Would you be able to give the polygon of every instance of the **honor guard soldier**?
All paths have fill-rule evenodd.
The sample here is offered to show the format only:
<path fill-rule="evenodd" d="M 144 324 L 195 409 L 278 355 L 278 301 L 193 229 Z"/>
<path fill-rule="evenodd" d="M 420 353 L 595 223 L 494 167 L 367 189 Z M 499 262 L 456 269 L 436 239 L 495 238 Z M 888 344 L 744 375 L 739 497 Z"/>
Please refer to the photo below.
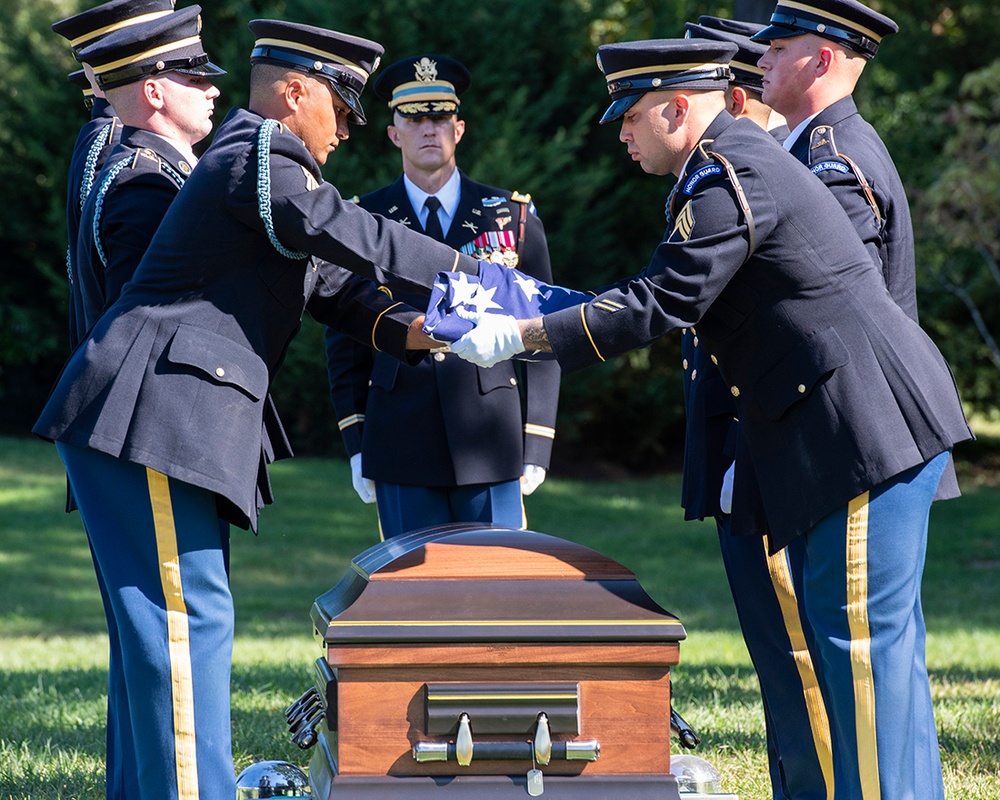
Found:
<path fill-rule="evenodd" d="M 123 125 L 118 145 L 109 154 L 84 205 L 76 248 L 76 277 L 71 295 L 78 327 L 77 338 L 81 340 L 103 311 L 117 299 L 123 287 L 130 279 L 169 206 L 197 161 L 193 147 L 211 132 L 215 100 L 220 93 L 211 80 L 226 73 L 210 61 L 200 41 L 200 6 L 191 6 L 112 33 L 79 52 L 79 57 L 93 72 L 97 84 L 116 108 Z"/>
<path fill-rule="evenodd" d="M 770 46 L 758 62 L 764 73 L 764 100 L 785 116 L 792 130 L 783 147 L 804 164 L 828 187 L 847 214 L 882 275 L 890 295 L 908 316 L 917 321 L 915 252 L 911 217 L 905 190 L 891 156 L 875 129 L 860 115 L 852 95 L 867 62 L 875 57 L 884 37 L 899 31 L 895 21 L 855 0 L 805 0 L 801 2 L 778 2 L 768 26 L 752 37 Z M 939 750 L 929 694 L 915 706 L 916 764 L 925 771 L 917 779 L 923 798 L 943 800 Z M 914 661 L 913 686 L 929 693 L 922 641 L 917 645 L 921 656 Z M 953 464 L 949 463 L 940 483 L 937 494 L 943 498 L 959 494 Z M 912 598 L 920 615 L 919 592 Z M 922 563 L 923 551 L 914 555 Z"/>
<path fill-rule="evenodd" d="M 621 140 L 647 173 L 677 175 L 680 188 L 670 204 L 673 223 L 645 269 L 585 304 L 521 322 L 498 314 L 483 316 L 478 326 L 451 346 L 459 355 L 485 366 L 526 350 L 551 350 L 564 368 L 577 369 L 646 345 L 673 329 L 694 326 L 735 399 L 745 451 L 738 451 L 733 491 L 733 535 L 766 534 L 770 555 L 787 548 L 788 578 L 795 588 L 805 640 L 815 645 L 814 665 L 830 722 L 834 797 L 910 798 L 923 795 L 927 768 L 915 759 L 933 726 L 928 686 L 916 683 L 914 662 L 923 663 L 925 630 L 918 600 L 930 505 L 954 444 L 972 437 L 948 365 L 930 339 L 894 301 L 845 212 L 828 189 L 754 123 L 725 114 L 728 61 L 737 50 L 733 44 L 692 39 L 624 43 L 600 47 L 599 57 L 612 101 L 602 121 L 621 119 Z M 759 497 L 760 526 L 750 526 L 736 511 L 742 495 Z"/>
<path fill-rule="evenodd" d="M 785 550 L 769 557 L 765 537 L 731 535 L 732 475 L 729 471 L 735 459 L 738 431 L 736 402 L 713 360 L 713 355 L 701 343 L 696 326 L 681 329 L 686 424 L 681 497 L 686 519 L 715 518 L 722 557 L 741 629 L 759 681 L 764 713 L 770 779 L 774 798 L 827 798 L 832 787 L 832 758 L 829 723 L 810 651 L 802 637 L 793 585 L 781 576 L 786 575 Z M 730 62 L 731 76 L 726 93 L 727 109 L 734 118 L 747 117 L 777 138 L 788 133 L 779 117 L 779 131 L 775 131 L 775 114 L 762 100 L 762 69 L 756 65 L 767 47 L 748 38 L 762 28 L 761 24 L 703 16 L 685 26 L 685 37 L 731 42 L 738 47 Z M 784 615 L 793 615 L 786 625 Z"/>
<path fill-rule="evenodd" d="M 172 203 L 128 284 L 69 359 L 33 431 L 58 443 L 111 602 L 124 653 L 123 672 L 130 693 L 141 699 L 129 704 L 136 759 L 121 780 L 159 798 L 232 798 L 235 793 L 229 698 L 234 613 L 228 579 L 229 523 L 256 529 L 259 508 L 272 500 L 266 465 L 291 453 L 268 391 L 306 309 L 323 324 L 342 325 L 380 349 L 407 359 L 409 351 L 435 344 L 420 332 L 421 314 L 384 295 L 371 281 L 432 285 L 439 270 L 478 272 L 478 261 L 345 202 L 319 169 L 348 132 L 348 121 L 364 122 L 360 95 L 383 49 L 374 42 L 309 26 L 260 19 L 250 24 L 257 40 L 251 57 L 251 110 L 233 109 Z M 192 30 L 173 53 L 165 40 L 160 69 L 200 69 L 208 63 Z M 93 60 L 111 83 L 149 70 L 147 57 L 131 50 L 118 61 Z M 182 11 L 175 14 L 180 25 L 196 21 Z"/>
<path fill-rule="evenodd" d="M 71 75 L 82 89 L 91 117 L 78 134 L 69 165 L 67 196 L 67 271 L 71 292 L 69 305 L 70 319 L 70 349 L 75 348 L 85 335 L 89 326 L 81 317 L 81 310 L 74 294 L 76 244 L 82 208 L 107 157 L 118 143 L 122 127 L 111 104 L 86 68 Z M 80 52 L 110 33 L 170 14 L 174 7 L 174 0 L 112 0 L 53 24 L 52 30 L 69 41 L 74 56 L 78 61 Z"/>
<path fill-rule="evenodd" d="M 422 528 L 454 522 L 476 522 L 524 528 L 522 493 L 530 494 L 546 475 L 553 441 L 560 379 L 559 366 L 552 362 L 505 364 L 487 370 L 468 363 L 441 348 L 410 367 L 328 328 L 327 356 L 332 398 L 351 463 L 354 485 L 364 502 L 377 502 L 381 534 L 386 538 Z M 393 117 L 387 136 L 402 152 L 403 174 L 393 183 L 360 198 L 361 206 L 477 257 L 512 266 L 549 283 L 552 277 L 544 229 L 528 196 L 475 182 L 457 168 L 455 152 L 467 125 L 459 116 L 460 97 L 471 81 L 467 69 L 455 59 L 422 53 L 388 66 L 373 86 L 376 95 L 387 103 Z M 394 297 L 417 307 L 427 303 L 411 293 L 394 293 Z"/>

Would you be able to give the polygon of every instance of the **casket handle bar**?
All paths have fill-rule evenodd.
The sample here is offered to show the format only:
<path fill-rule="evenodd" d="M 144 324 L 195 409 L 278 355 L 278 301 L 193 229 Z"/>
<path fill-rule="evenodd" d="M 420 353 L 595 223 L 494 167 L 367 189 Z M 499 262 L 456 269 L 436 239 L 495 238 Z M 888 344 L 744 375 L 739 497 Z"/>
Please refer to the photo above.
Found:
<path fill-rule="evenodd" d="M 326 714 L 327 698 L 317 686 L 312 686 L 285 710 L 286 719 L 293 742 L 302 749 L 308 749 L 317 743 L 318 738 L 317 727 Z M 334 678 L 332 671 L 324 659 L 319 658 L 315 666 L 319 684 L 327 687 Z"/>
<path fill-rule="evenodd" d="M 472 734 L 472 720 L 466 712 L 459 716 L 455 742 L 417 742 L 412 749 L 412 756 L 417 763 L 456 761 L 459 766 L 469 766 L 474 758 L 481 761 L 502 760 L 534 760 L 541 765 L 547 765 L 553 760 L 580 761 L 596 761 L 600 754 L 600 745 L 595 739 L 561 742 L 552 742 L 547 716 L 544 712 L 538 714 L 534 738 L 530 740 L 505 742 L 489 741 L 474 742 Z"/>
<path fill-rule="evenodd" d="M 700 743 L 700 737 L 697 733 L 683 718 L 676 710 L 671 709 L 670 720 L 671 729 L 677 734 L 679 742 L 684 749 L 695 749 Z"/>

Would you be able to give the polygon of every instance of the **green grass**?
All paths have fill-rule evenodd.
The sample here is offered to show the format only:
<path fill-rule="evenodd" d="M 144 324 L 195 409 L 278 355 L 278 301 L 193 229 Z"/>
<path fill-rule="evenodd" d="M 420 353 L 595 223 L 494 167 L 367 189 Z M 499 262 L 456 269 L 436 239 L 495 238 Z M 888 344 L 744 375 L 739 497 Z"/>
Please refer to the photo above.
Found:
<path fill-rule="evenodd" d="M 102 609 L 79 519 L 62 513 L 63 475 L 54 447 L 33 441 L 0 438 L 0 800 L 103 798 L 103 748 L 107 646 Z M 711 525 L 683 522 L 678 508 L 679 478 L 668 475 L 640 481 L 608 482 L 549 481 L 527 502 L 531 529 L 572 539 L 613 557 L 635 571 L 646 591 L 683 620 L 688 632 L 673 679 L 679 710 L 704 738 L 697 753 L 720 767 L 726 789 L 747 800 L 768 798 L 762 719 L 754 674 L 740 636 Z M 238 770 L 262 758 L 283 758 L 305 767 L 309 757 L 289 742 L 281 710 L 311 684 L 311 663 L 318 654 L 308 615 L 312 600 L 341 578 L 353 556 L 377 541 L 374 510 L 356 500 L 345 462 L 298 459 L 278 465 L 273 472 L 277 504 L 264 512 L 259 537 L 234 529 L 232 569 L 238 621 L 233 676 L 234 754 Z M 1000 795 L 1000 527 L 1000 491 L 991 471 L 963 468 L 965 497 L 934 506 L 924 589 L 929 663 L 950 800 L 996 800 Z"/>

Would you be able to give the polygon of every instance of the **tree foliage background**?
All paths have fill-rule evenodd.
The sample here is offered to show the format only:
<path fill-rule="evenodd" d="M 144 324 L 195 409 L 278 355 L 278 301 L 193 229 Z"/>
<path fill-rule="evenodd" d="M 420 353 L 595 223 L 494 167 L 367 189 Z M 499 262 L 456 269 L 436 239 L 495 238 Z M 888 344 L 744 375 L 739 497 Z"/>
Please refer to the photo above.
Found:
<path fill-rule="evenodd" d="M 252 38 L 245 23 L 262 16 L 309 23 L 375 39 L 386 46 L 385 63 L 419 52 L 440 52 L 462 59 L 474 77 L 461 109 L 469 129 L 459 150 L 459 165 L 478 180 L 531 194 L 546 226 L 557 281 L 576 288 L 594 288 L 643 267 L 663 231 L 663 205 L 673 180 L 646 175 L 626 159 L 616 125 L 596 125 L 608 97 L 594 60 L 597 45 L 609 41 L 682 35 L 684 22 L 705 14 L 766 20 L 771 4 L 761 0 L 514 0 L 492 5 L 458 0 L 384 0 L 378 3 L 331 3 L 324 0 L 214 0 L 203 3 L 204 39 L 212 59 L 230 72 L 220 82 L 217 124 L 232 105 L 245 105 Z M 868 66 L 856 94 L 862 113 L 879 129 L 900 169 L 914 209 L 922 323 L 950 360 L 965 401 L 976 411 L 995 416 L 1000 408 L 1000 302 L 1000 59 L 995 58 L 1000 22 L 990 0 L 970 0 L 949 6 L 927 0 L 872 0 L 872 4 L 898 21 L 902 32 L 885 40 L 877 59 Z M 0 265 L 0 429 L 27 432 L 66 355 L 65 174 L 74 139 L 87 114 L 65 76 L 77 66 L 50 23 L 94 4 L 75 0 L 0 0 L 0 153 Z M 645 469 L 674 463 L 683 427 L 678 337 L 668 337 L 653 347 L 564 378 L 556 452 Z M 321 330 L 307 319 L 274 386 L 279 406 L 299 451 L 342 453 L 326 386 Z M 326 164 L 325 175 L 347 196 L 364 193 L 393 180 L 400 170 L 399 156 L 384 134 L 390 113 L 368 92 L 365 97 L 370 125 L 352 129 L 351 140 Z"/>

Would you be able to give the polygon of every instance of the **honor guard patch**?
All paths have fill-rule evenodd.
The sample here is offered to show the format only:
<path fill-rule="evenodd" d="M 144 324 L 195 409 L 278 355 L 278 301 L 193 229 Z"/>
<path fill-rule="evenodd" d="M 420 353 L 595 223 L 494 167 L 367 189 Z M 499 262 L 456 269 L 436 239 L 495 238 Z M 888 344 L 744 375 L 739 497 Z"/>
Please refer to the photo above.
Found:
<path fill-rule="evenodd" d="M 819 173 L 832 170 L 840 172 L 845 174 L 851 171 L 847 165 L 841 162 L 835 161 L 824 161 L 813 165 L 809 168 L 813 174 L 819 174 Z"/>
<path fill-rule="evenodd" d="M 674 228 L 669 238 L 673 238 L 674 234 L 678 234 L 682 241 L 687 241 L 691 234 L 694 224 L 694 219 L 691 201 L 688 201 L 678 215 Z"/>
<path fill-rule="evenodd" d="M 695 188 L 700 181 L 709 176 L 722 174 L 723 168 L 717 164 L 712 164 L 699 169 L 686 179 L 682 191 L 685 194 L 691 195 Z"/>

